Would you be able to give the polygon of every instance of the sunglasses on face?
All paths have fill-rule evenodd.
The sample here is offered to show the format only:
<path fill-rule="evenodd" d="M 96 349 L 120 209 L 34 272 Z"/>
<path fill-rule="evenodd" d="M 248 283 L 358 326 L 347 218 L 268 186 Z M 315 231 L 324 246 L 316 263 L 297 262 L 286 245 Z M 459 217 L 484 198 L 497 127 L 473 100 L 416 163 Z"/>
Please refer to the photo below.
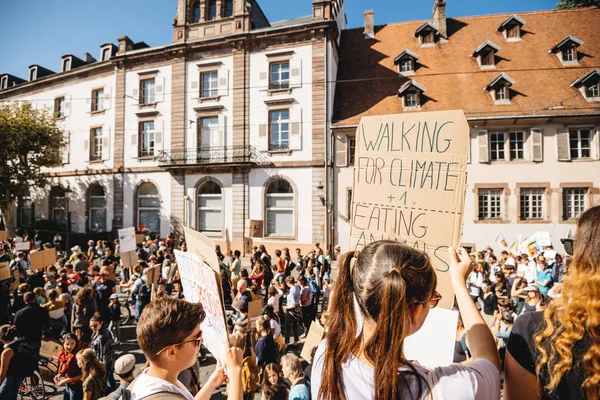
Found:
<path fill-rule="evenodd" d="M 197 345 L 200 345 L 203 341 L 202 332 L 200 332 L 198 336 L 199 337 L 185 341 L 167 346 L 160 350 L 156 355 L 157 356 L 170 347 L 177 346 L 181 346 L 185 344 L 193 342 Z"/>
<path fill-rule="evenodd" d="M 570 238 L 565 238 L 560 240 L 563 245 L 566 253 L 571 256 L 573 255 L 573 251 L 574 239 Z"/>
<path fill-rule="evenodd" d="M 415 304 L 429 304 L 430 309 L 436 308 L 442 298 L 441 294 L 438 293 L 440 292 L 435 291 L 431 298 L 425 301 L 419 302 Z"/>

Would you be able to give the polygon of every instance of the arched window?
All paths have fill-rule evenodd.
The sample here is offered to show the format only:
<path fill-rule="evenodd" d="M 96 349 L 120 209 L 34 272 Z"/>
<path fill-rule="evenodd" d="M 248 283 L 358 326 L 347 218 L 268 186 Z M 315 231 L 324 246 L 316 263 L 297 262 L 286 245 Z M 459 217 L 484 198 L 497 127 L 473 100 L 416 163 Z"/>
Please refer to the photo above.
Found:
<path fill-rule="evenodd" d="M 207 20 L 212 20 L 216 19 L 217 15 L 217 7 L 216 0 L 209 0 L 208 7 Z"/>
<path fill-rule="evenodd" d="M 96 183 L 89 191 L 89 228 L 90 231 L 106 231 L 106 201 L 104 188 Z"/>
<path fill-rule="evenodd" d="M 61 187 L 57 186 L 57 187 L 52 188 L 51 192 L 50 201 L 50 211 L 51 219 L 57 223 L 59 229 L 63 230 L 67 230 L 68 216 L 68 207 L 66 195 L 65 190 Z"/>
<path fill-rule="evenodd" d="M 159 194 L 156 186 L 149 182 L 145 182 L 138 187 L 137 194 L 137 225 L 138 227 L 143 224 L 153 233 L 160 234 L 160 205 Z"/>
<path fill-rule="evenodd" d="M 222 199 L 222 190 L 219 184 L 213 181 L 208 181 L 200 186 L 198 192 L 198 231 L 211 234 L 222 234 L 222 210 L 223 206 Z"/>
<path fill-rule="evenodd" d="M 229 17 L 233 16 L 233 0 L 225 0 L 224 5 L 224 11 L 223 16 L 225 17 Z"/>
<path fill-rule="evenodd" d="M 275 236 L 294 237 L 294 206 L 295 204 L 293 188 L 289 182 L 283 179 L 277 179 L 270 183 L 266 191 L 266 236 Z"/>
<path fill-rule="evenodd" d="M 193 5 L 193 9 L 192 7 L 193 13 L 192 22 L 194 22 L 195 23 L 200 21 L 201 14 L 200 1 L 196 1 Z"/>

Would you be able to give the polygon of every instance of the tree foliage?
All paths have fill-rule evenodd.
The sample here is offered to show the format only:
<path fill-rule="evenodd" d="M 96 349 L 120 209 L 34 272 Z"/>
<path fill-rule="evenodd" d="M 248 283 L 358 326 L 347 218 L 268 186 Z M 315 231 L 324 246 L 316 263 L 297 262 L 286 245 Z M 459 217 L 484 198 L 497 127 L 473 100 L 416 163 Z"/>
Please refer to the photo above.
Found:
<path fill-rule="evenodd" d="M 9 234 L 14 234 L 14 224 L 12 220 L 12 211 L 14 202 L 21 196 L 29 196 L 31 187 L 45 187 L 48 177 L 43 168 L 61 166 L 61 150 L 65 144 L 63 132 L 57 125 L 50 110 L 36 110 L 28 103 L 14 103 L 6 105 L 0 104 L 0 208 Z"/>
<path fill-rule="evenodd" d="M 600 0 L 563 0 L 558 3 L 557 4 L 557 9 L 568 9 L 585 7 L 594 6 L 600 6 Z"/>

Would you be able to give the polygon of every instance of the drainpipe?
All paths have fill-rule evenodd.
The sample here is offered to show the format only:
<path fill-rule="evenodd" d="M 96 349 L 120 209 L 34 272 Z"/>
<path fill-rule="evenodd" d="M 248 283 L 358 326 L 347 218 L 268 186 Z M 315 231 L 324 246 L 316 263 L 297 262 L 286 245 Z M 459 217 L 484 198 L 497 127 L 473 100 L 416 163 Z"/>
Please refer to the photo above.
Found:
<path fill-rule="evenodd" d="M 326 80 L 325 85 L 325 127 L 326 149 L 325 166 L 326 178 L 325 176 L 326 196 L 327 230 L 330 236 L 327 240 L 330 253 L 333 254 L 333 248 L 335 239 L 334 222 L 333 218 L 334 198 L 334 174 L 332 168 L 332 142 L 330 130 L 329 95 L 330 80 L 328 59 L 329 55 L 328 47 L 329 33 L 327 28 L 324 33 L 325 43 L 325 76 Z"/>

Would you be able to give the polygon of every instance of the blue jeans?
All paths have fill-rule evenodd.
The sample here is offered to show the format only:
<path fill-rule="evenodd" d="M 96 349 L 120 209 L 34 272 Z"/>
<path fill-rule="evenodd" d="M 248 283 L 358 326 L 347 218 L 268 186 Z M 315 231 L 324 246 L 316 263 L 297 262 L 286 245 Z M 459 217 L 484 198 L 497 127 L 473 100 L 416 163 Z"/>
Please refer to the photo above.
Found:
<path fill-rule="evenodd" d="M 113 363 L 109 365 L 105 365 L 107 374 L 107 378 L 106 382 L 108 390 L 107 394 L 108 393 L 110 393 L 118 388 L 118 386 L 114 378 L 114 363 Z"/>
<path fill-rule="evenodd" d="M 141 301 L 136 301 L 135 306 L 135 313 L 136 323 L 139 322 L 139 319 L 143 310 L 144 306 Z"/>
<path fill-rule="evenodd" d="M 24 379 L 23 377 L 11 376 L 7 376 L 4 380 L 0 386 L 0 399 L 5 400 L 17 400 L 20 385 L 21 385 Z"/>
<path fill-rule="evenodd" d="M 78 382 L 78 383 L 67 385 L 64 392 L 63 399 L 64 400 L 83 400 L 83 395 L 82 382 Z"/>

